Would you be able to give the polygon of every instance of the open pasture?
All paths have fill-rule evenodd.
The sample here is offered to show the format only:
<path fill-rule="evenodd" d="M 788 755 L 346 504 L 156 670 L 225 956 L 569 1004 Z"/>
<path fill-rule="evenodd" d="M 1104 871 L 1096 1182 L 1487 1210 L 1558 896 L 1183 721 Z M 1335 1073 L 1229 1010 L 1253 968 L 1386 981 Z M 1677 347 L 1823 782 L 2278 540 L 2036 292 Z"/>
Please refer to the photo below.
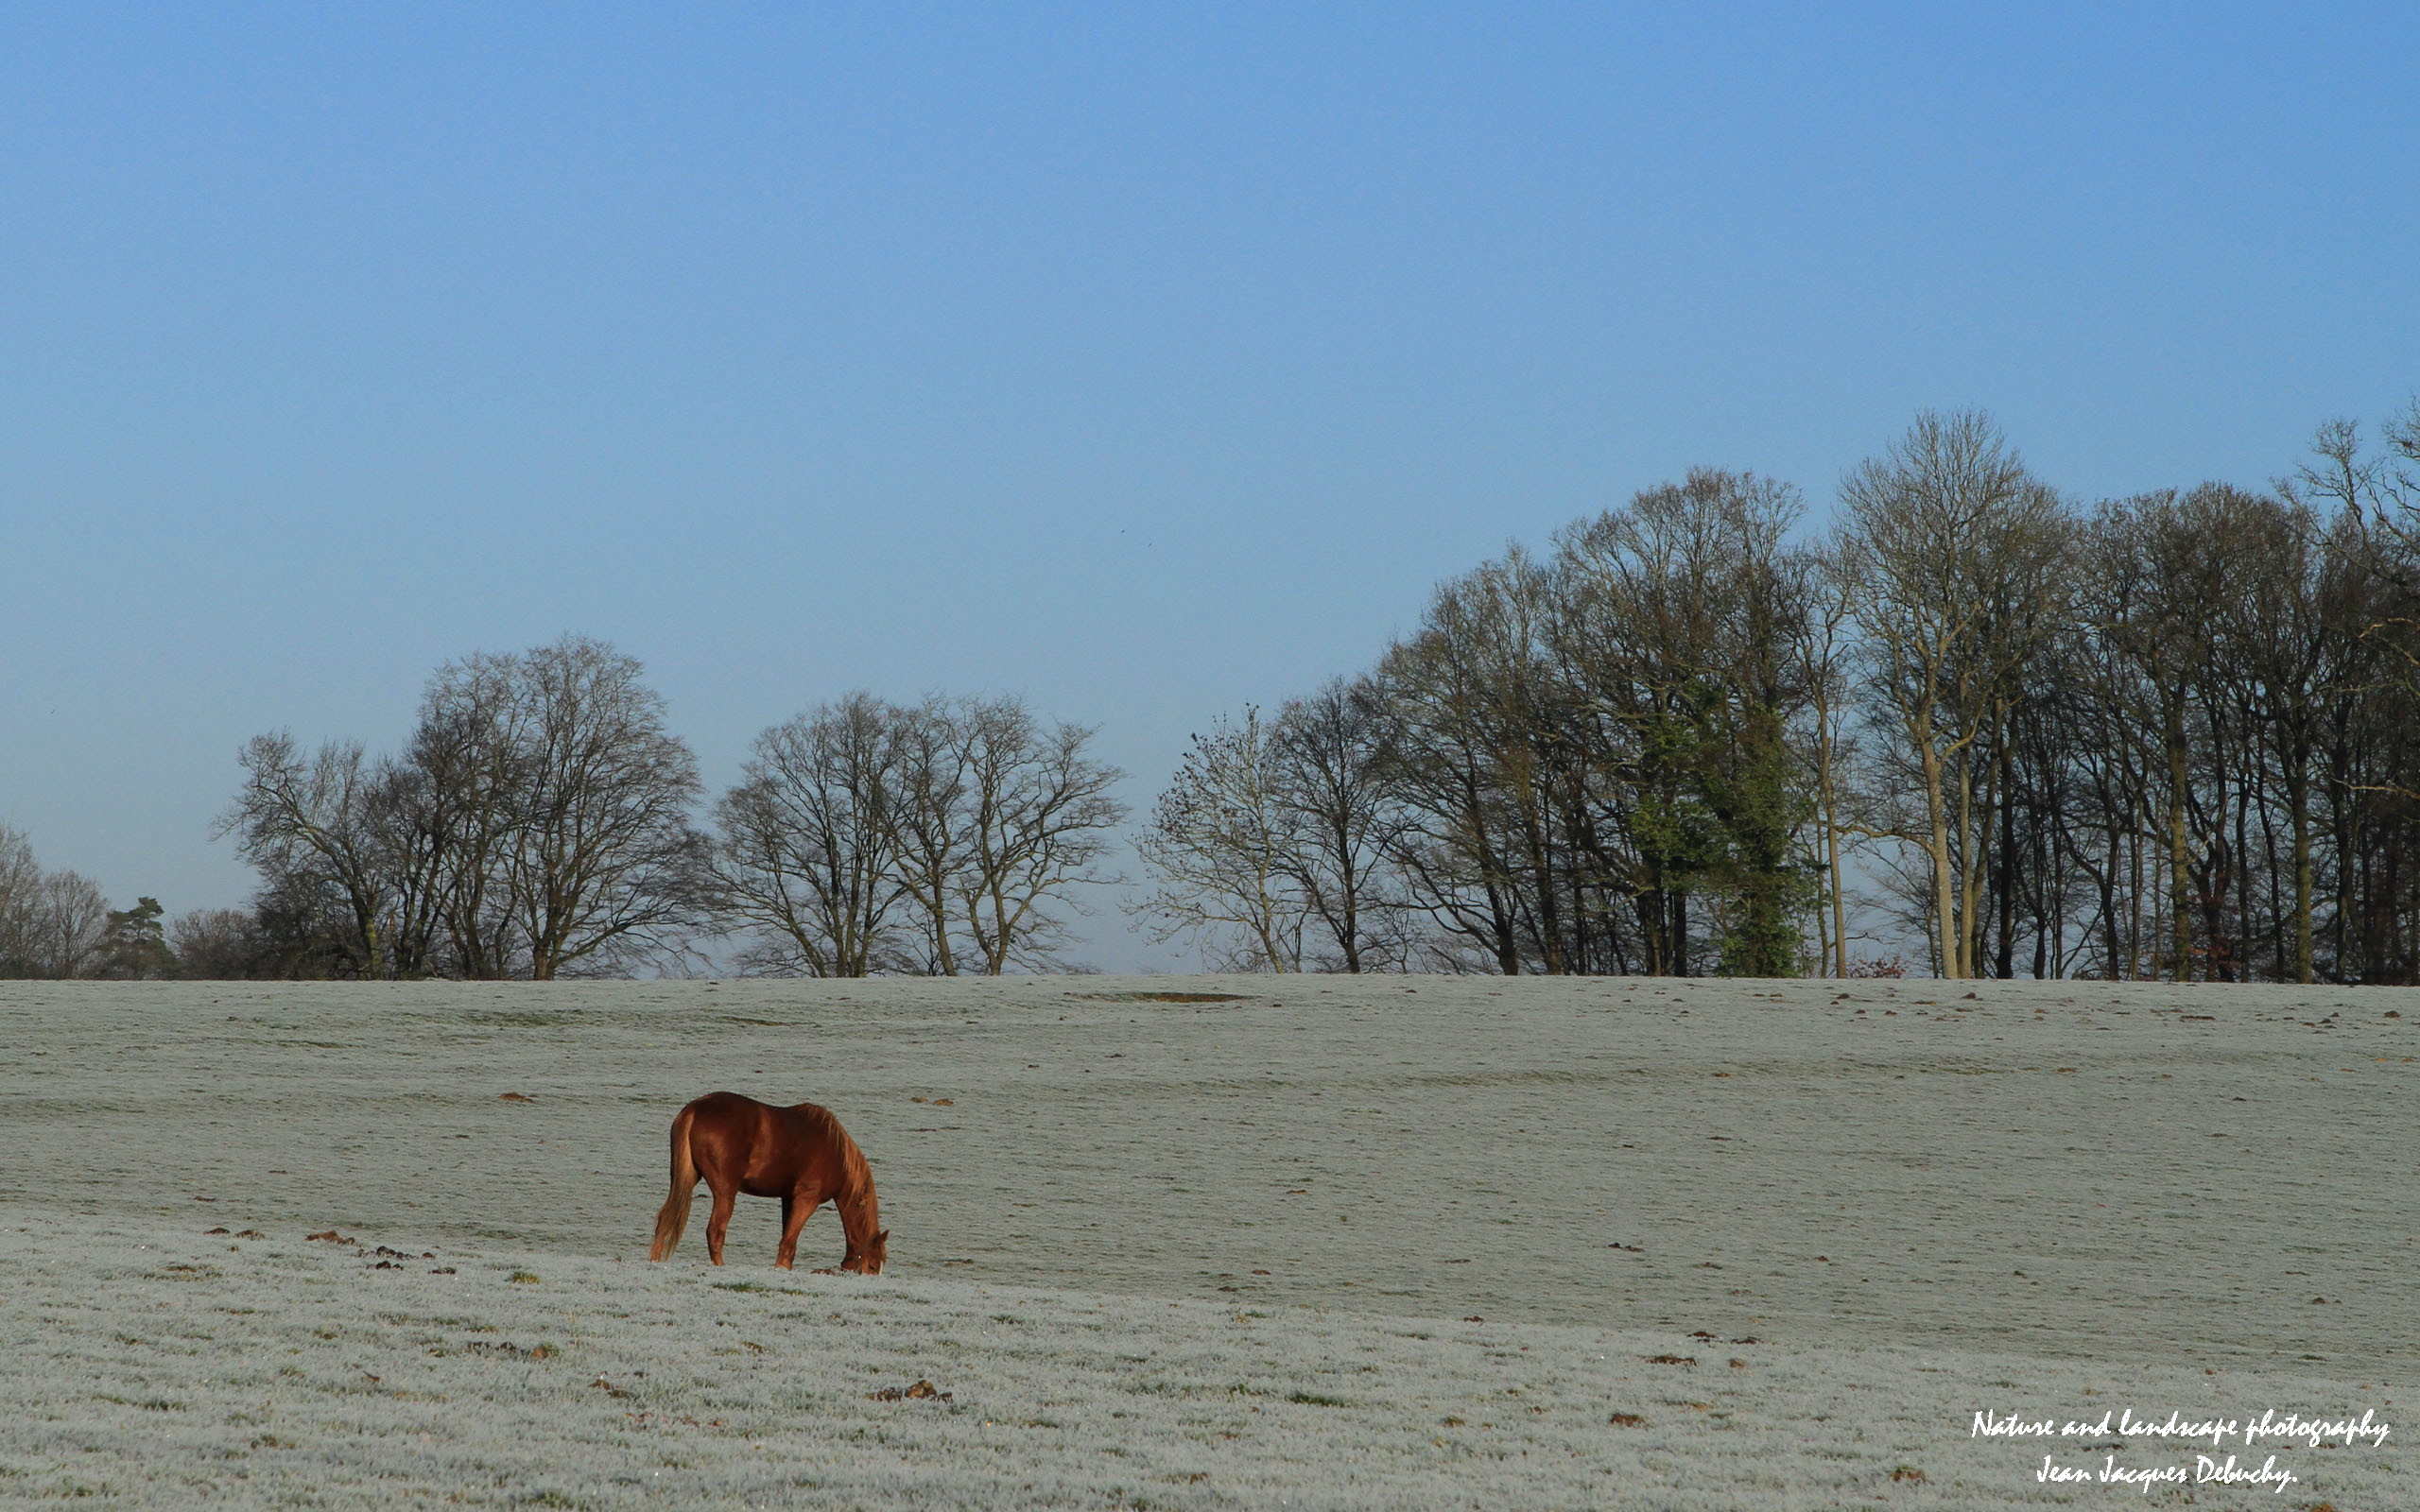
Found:
<path fill-rule="evenodd" d="M 1191 977 L 858 983 L 13 986 L 0 990 L 0 1502 L 96 1492 L 151 1503 L 730 1505 L 1751 1506 L 2083 1504 L 2407 1505 L 2414 1478 L 2401 1418 L 2420 1385 L 2420 1173 L 2413 1169 L 2420 994 L 2070 984 L 1769 983 Z M 774 1203 L 744 1199 L 724 1272 L 709 1271 L 696 1228 L 667 1266 L 644 1265 L 674 1109 L 713 1088 L 831 1106 L 868 1152 L 880 1184 L 891 1266 L 877 1280 L 772 1271 Z M 2107 1408 L 2377 1413 L 2397 1430 L 2382 1446 L 2293 1452 L 2294 1486 L 2139 1490 L 2038 1484 L 2035 1447 L 1969 1438 L 1977 1410 L 2077 1414 Z M 801 1266 L 837 1262 L 839 1227 L 828 1211 L 807 1225 Z M 869 1398 L 925 1379 L 950 1398 Z"/>

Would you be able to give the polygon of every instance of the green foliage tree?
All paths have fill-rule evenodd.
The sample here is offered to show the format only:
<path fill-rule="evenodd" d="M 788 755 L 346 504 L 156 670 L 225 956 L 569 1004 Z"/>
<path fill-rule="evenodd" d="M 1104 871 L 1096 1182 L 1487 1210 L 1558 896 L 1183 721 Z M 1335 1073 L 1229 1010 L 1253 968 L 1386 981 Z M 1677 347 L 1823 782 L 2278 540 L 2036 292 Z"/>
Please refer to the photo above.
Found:
<path fill-rule="evenodd" d="M 110 911 L 103 934 L 95 975 L 107 979 L 134 981 L 165 979 L 177 975 L 178 959 L 169 947 L 163 920 L 164 909 L 156 899 L 142 896 L 132 909 Z"/>

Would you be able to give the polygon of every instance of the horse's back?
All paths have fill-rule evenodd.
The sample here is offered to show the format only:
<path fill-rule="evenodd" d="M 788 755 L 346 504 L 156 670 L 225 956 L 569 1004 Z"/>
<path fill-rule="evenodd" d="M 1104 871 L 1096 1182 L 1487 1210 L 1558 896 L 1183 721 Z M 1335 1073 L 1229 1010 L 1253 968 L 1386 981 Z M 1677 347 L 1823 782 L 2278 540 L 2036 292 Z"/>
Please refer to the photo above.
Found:
<path fill-rule="evenodd" d="M 853 1143 L 829 1110 L 810 1102 L 780 1108 L 735 1092 L 717 1091 L 696 1099 L 682 1111 L 690 1121 L 689 1145 L 700 1172 L 711 1184 L 729 1179 L 752 1195 L 781 1194 L 808 1183 L 838 1192 L 848 1172 Z"/>
<path fill-rule="evenodd" d="M 753 1111 L 770 1111 L 769 1106 L 739 1093 L 726 1091 L 717 1091 L 694 1099 L 682 1109 L 682 1114 L 690 1117 L 693 1122 L 710 1120 L 719 1123 L 749 1115 Z"/>
<path fill-rule="evenodd" d="M 769 1104 L 735 1091 L 719 1091 L 696 1098 L 681 1110 L 695 1123 L 710 1121 L 717 1123 L 750 1122 L 796 1125 L 806 1138 L 829 1133 L 846 1139 L 836 1116 L 820 1105 L 805 1103 L 785 1106 Z"/>

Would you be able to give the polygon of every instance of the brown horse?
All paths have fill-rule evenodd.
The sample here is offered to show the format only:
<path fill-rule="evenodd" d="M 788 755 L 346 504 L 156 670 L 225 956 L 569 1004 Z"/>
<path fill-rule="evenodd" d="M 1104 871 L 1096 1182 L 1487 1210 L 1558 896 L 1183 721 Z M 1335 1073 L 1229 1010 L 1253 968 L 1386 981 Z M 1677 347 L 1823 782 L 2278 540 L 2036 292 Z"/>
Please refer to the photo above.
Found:
<path fill-rule="evenodd" d="M 783 1230 L 775 1264 L 791 1268 L 803 1225 L 822 1202 L 831 1199 L 842 1220 L 847 1245 L 840 1270 L 873 1275 L 884 1268 L 888 1233 L 880 1228 L 877 1199 L 871 1170 L 860 1150 L 831 1112 L 812 1103 L 779 1108 L 733 1092 L 715 1092 L 693 1101 L 677 1114 L 670 1132 L 671 1190 L 659 1214 L 649 1260 L 662 1261 L 671 1254 L 684 1232 L 696 1183 L 703 1177 L 713 1196 L 706 1236 L 712 1263 L 722 1265 L 724 1242 L 738 1194 L 779 1197 L 783 1205 Z"/>

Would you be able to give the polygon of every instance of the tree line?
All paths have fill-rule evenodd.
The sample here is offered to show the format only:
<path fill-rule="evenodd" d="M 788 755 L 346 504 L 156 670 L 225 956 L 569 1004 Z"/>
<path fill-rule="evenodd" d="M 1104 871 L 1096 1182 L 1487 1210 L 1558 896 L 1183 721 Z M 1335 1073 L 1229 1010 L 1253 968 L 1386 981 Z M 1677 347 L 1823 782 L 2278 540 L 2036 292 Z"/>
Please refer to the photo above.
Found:
<path fill-rule="evenodd" d="M 111 910 L 99 884 L 73 870 L 47 870 L 40 865 L 29 839 L 12 827 L 0 823 L 0 978 L 56 979 L 81 977 L 137 979 L 175 973 L 178 956 L 163 923 L 164 909 L 155 899 L 144 897 L 130 910 Z"/>
<path fill-rule="evenodd" d="M 1126 809 L 1109 792 L 1126 774 L 1092 755 L 1093 730 L 1044 720 L 1018 697 L 935 699 L 900 707 L 860 694 L 812 710 L 759 736 L 738 783 L 713 802 L 711 828 L 697 823 L 702 794 L 697 763 L 635 661 L 599 641 L 572 637 L 519 654 L 480 654 L 442 666 L 427 684 L 409 739 L 388 755 L 338 739 L 307 750 L 285 730 L 255 736 L 240 752 L 241 786 L 217 826 L 260 877 L 251 907 L 197 911 L 162 924 L 156 902 L 113 915 L 86 878 L 41 872 L 23 839 L 0 830 L 0 974 L 344 979 L 535 979 L 699 970 L 728 958 L 748 972 L 788 975 L 956 974 L 1062 969 L 1083 888 L 1111 880 L 1100 868 Z M 147 950 L 119 938 L 147 930 Z"/>
<path fill-rule="evenodd" d="M 1929 414 L 1844 479 L 1830 530 L 1806 537 L 1799 491 L 1773 479 L 1705 468 L 1563 529 L 1543 556 L 1517 546 L 1437 588 L 1417 629 L 1388 645 L 1373 666 L 1267 715 L 1249 708 L 1200 733 L 1136 839 L 1151 888 L 1133 907 L 1150 928 L 1233 969 L 1757 975 L 1890 973 L 2410 983 L 2420 976 L 2420 418 L 2418 403 L 2369 451 L 2351 423 L 2325 426 L 2308 461 L 2265 492 L 2213 483 L 2078 507 L 2034 475 L 1987 416 Z"/>
<path fill-rule="evenodd" d="M 442 667 L 431 680 L 404 750 L 374 759 L 358 743 L 332 742 L 306 755 L 285 732 L 257 736 L 243 752 L 244 784 L 220 826 L 263 878 L 248 919 L 250 969 L 285 977 L 537 979 L 700 967 L 710 950 L 735 951 L 741 970 L 769 974 L 856 977 L 878 972 L 994 973 L 1061 965 L 1068 923 L 1125 811 L 1107 792 L 1125 774 L 1091 756 L 1092 730 L 1041 720 L 1020 698 L 937 699 L 903 708 L 860 694 L 816 709 L 759 735 L 738 783 L 713 802 L 711 829 L 695 822 L 702 793 L 696 761 L 634 660 L 595 640 L 571 638 L 518 655 L 478 655 Z"/>
<path fill-rule="evenodd" d="M 1755 474 L 1703 468 L 1438 585 L 1416 628 L 1311 695 L 1215 719 L 1130 837 L 1145 876 L 1125 905 L 1147 933 L 1223 970 L 1771 976 L 1886 974 L 2409 983 L 2420 980 L 2420 401 L 2369 447 L 2351 422 L 2323 426 L 2307 461 L 2265 491 L 2213 483 L 2081 506 L 2036 477 L 1987 416 L 1931 413 L 1845 476 L 1828 529 L 1807 533 L 1797 489 Z M 473 656 L 438 670 L 400 751 L 264 733 L 243 749 L 239 792 L 218 825 L 261 878 L 251 905 L 164 919 L 154 900 L 113 912 L 89 879 L 42 869 L 23 837 L 0 828 L 0 975 L 539 978 L 728 965 L 770 975 L 972 974 L 1063 969 L 1088 889 L 1125 881 L 1105 869 L 1128 814 L 1088 728 L 1046 720 L 1019 698 L 844 696 L 761 733 L 735 784 L 707 804 L 695 760 L 631 657 L 576 636 L 520 654 Z"/>

